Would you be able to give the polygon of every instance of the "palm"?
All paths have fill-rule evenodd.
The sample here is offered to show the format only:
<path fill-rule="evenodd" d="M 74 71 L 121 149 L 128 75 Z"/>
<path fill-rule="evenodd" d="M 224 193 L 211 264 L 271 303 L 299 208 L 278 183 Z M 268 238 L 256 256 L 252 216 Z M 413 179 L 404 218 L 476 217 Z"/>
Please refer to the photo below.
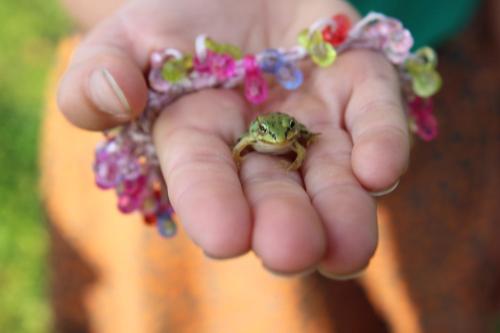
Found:
<path fill-rule="evenodd" d="M 209 90 L 186 96 L 171 105 L 162 113 L 155 126 L 155 140 L 172 203 L 188 234 L 209 255 L 216 257 L 231 257 L 253 249 L 267 267 L 279 272 L 296 272 L 319 266 L 324 270 L 338 274 L 345 274 L 364 268 L 374 249 L 377 238 L 374 200 L 365 189 L 380 190 L 395 183 L 406 165 L 408 142 L 394 74 L 389 65 L 377 55 L 366 52 L 352 52 L 341 56 L 333 67 L 319 70 L 308 66 L 304 85 L 297 92 L 287 93 L 276 87 L 271 89 L 270 100 L 260 108 L 289 113 L 321 135 L 308 150 L 307 158 L 300 172 L 288 172 L 278 158 L 254 153 L 247 155 L 241 169 L 237 170 L 231 156 L 231 146 L 244 131 L 254 113 L 237 91 Z M 99 44 L 106 34 L 117 34 L 127 39 L 119 46 L 132 54 L 140 68 L 145 68 L 151 50 L 169 46 L 190 52 L 196 34 L 205 33 L 217 40 L 238 45 L 248 52 L 256 52 L 266 48 L 293 45 L 298 32 L 326 13 L 344 12 L 349 9 L 345 4 L 328 1 L 258 1 L 248 2 L 224 1 L 200 2 L 195 0 L 171 2 L 151 0 L 131 3 L 91 35 L 87 43 Z M 139 98 L 127 93 L 132 105 L 140 104 Z"/>

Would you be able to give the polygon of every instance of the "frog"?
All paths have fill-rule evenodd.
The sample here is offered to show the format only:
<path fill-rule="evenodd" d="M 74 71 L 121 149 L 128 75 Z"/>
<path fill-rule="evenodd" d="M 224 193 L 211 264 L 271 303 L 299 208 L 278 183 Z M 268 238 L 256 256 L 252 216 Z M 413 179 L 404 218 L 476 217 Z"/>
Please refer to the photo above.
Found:
<path fill-rule="evenodd" d="M 280 155 L 286 154 L 293 151 L 296 155 L 294 161 L 286 167 L 288 171 L 296 171 L 301 167 L 306 156 L 306 150 L 313 141 L 319 134 L 309 131 L 305 126 L 290 115 L 280 112 L 271 112 L 256 117 L 250 124 L 247 131 L 237 140 L 232 152 L 233 158 L 237 166 L 241 166 L 243 152 L 249 147 L 258 152 L 267 154 Z"/>

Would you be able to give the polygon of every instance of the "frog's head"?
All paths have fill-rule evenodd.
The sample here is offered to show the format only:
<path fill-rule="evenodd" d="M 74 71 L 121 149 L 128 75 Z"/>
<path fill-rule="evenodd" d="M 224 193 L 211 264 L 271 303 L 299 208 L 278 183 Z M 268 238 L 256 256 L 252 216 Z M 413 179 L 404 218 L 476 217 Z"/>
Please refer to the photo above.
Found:
<path fill-rule="evenodd" d="M 292 117 L 282 113 L 275 112 L 264 115 L 259 115 L 251 124 L 249 130 L 249 134 L 258 141 L 271 144 L 285 144 L 295 139 L 300 133 L 298 122 Z"/>

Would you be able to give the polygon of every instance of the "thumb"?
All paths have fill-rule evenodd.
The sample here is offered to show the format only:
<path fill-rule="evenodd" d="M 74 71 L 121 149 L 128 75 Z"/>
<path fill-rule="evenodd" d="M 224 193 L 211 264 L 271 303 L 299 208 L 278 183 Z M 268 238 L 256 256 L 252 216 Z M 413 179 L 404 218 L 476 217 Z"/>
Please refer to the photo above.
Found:
<path fill-rule="evenodd" d="M 148 88 L 143 73 L 147 63 L 147 58 L 139 59 L 139 55 L 134 54 L 133 48 L 121 24 L 116 20 L 111 19 L 98 26 L 82 43 L 76 51 L 70 64 L 59 85 L 58 98 L 59 108 L 68 119 L 78 127 L 91 130 L 100 130 L 112 127 L 128 121 L 141 113 L 147 101 Z"/>

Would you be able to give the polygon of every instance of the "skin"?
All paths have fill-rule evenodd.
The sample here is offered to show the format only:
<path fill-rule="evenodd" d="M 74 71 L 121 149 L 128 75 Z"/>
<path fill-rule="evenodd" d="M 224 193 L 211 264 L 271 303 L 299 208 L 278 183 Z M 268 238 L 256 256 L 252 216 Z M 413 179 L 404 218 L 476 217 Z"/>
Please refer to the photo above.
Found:
<path fill-rule="evenodd" d="M 273 112 L 268 114 L 259 116 L 250 124 L 249 129 L 238 141 L 233 150 L 233 158 L 239 167 L 241 164 L 241 154 L 247 147 L 252 146 L 256 151 L 273 154 L 283 154 L 292 151 L 296 153 L 296 158 L 287 168 L 288 171 L 296 171 L 301 167 L 306 155 L 306 148 L 317 134 L 311 132 L 302 124 L 292 117 L 286 114 L 278 112 Z"/>
<path fill-rule="evenodd" d="M 310 131 L 321 134 L 310 147 L 300 170 L 288 172 L 275 157 L 251 152 L 246 156 L 239 171 L 232 157 L 232 145 L 245 130 L 255 114 L 240 92 L 231 90 L 204 90 L 179 99 L 162 112 L 155 125 L 154 140 L 172 203 L 188 235 L 211 258 L 229 258 L 253 251 L 267 269 L 284 274 L 292 274 L 319 269 L 327 275 L 336 277 L 349 275 L 366 267 L 377 245 L 376 205 L 370 192 L 391 188 L 406 170 L 409 152 L 408 131 L 395 70 L 381 55 L 366 50 L 349 52 L 338 57 L 334 65 L 326 69 L 309 66 L 304 69 L 305 83 L 299 90 L 291 92 L 271 88 L 269 101 L 260 108 L 264 110 L 279 110 L 300 120 Z M 203 1 L 130 0 L 91 29 L 72 58 L 72 62 L 61 81 L 58 98 L 60 109 L 71 122 L 84 129 L 101 130 L 122 123 L 138 115 L 146 105 L 147 87 L 144 77 L 151 50 L 169 46 L 191 52 L 196 34 L 205 33 L 219 41 L 238 45 L 246 52 L 257 52 L 267 48 L 294 45 L 299 32 L 317 19 L 333 13 L 345 13 L 357 21 L 358 14 L 345 2 L 332 0 L 221 0 Z M 106 68 L 121 89 L 130 107 L 131 115 L 118 117 L 99 106 L 91 92 L 91 72 Z"/>

